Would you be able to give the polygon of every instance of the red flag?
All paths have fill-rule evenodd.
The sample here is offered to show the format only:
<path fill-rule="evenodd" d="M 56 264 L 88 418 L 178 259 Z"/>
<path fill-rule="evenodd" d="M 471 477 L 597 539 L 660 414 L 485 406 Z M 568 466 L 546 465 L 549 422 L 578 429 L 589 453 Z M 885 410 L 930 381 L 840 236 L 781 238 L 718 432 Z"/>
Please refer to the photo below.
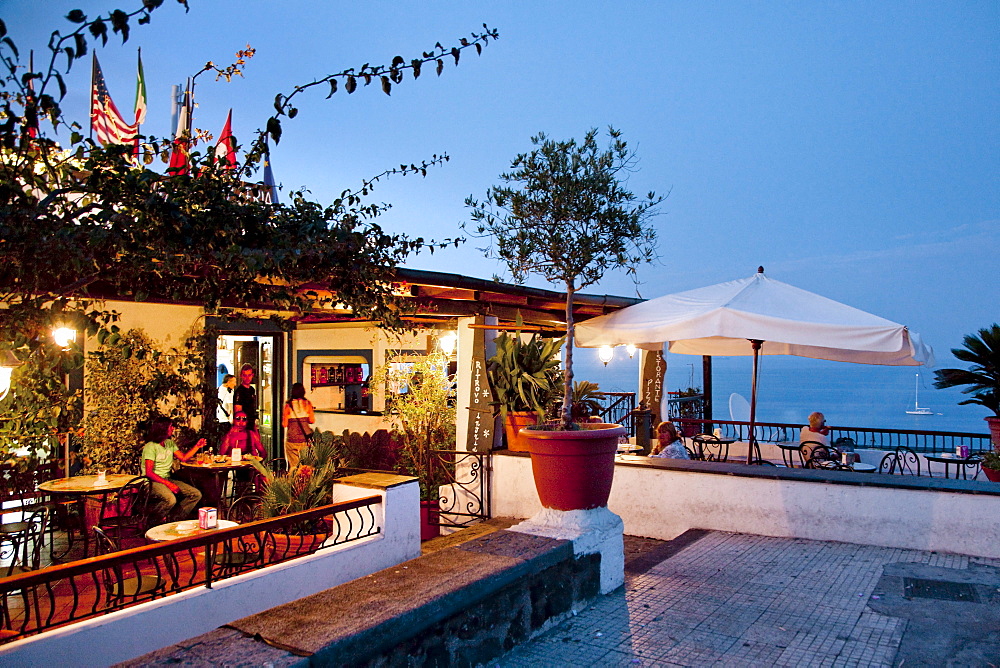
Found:
<path fill-rule="evenodd" d="M 93 57 L 92 80 L 91 117 L 92 130 L 102 144 L 131 144 L 136 141 L 138 133 L 138 125 L 127 123 L 118 110 L 108 93 L 102 71 L 97 60 L 95 52 Z"/>
<path fill-rule="evenodd" d="M 215 151 L 215 158 L 216 162 L 221 163 L 223 169 L 236 169 L 236 153 L 235 151 L 236 143 L 231 130 L 231 122 L 232 110 L 230 110 L 224 127 L 217 143 Z"/>
<path fill-rule="evenodd" d="M 181 108 L 178 120 L 177 129 L 168 167 L 167 172 L 172 175 L 185 175 L 189 173 L 188 162 L 188 154 L 190 139 L 189 133 L 190 119 L 188 105 L 186 102 Z"/>

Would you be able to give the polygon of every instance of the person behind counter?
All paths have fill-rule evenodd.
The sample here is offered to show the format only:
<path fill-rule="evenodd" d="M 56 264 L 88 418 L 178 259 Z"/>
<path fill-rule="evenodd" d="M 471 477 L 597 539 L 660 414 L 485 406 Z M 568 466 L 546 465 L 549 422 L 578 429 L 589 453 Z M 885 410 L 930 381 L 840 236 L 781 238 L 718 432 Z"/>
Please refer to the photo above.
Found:
<path fill-rule="evenodd" d="M 154 516 L 168 520 L 181 520 L 189 518 L 202 497 L 201 492 L 190 484 L 171 478 L 172 467 L 175 459 L 181 462 L 189 461 L 205 443 L 205 439 L 200 439 L 188 452 L 183 452 L 172 438 L 175 428 L 171 419 L 163 416 L 153 419 L 147 435 L 148 442 L 144 446 L 142 453 L 144 475 L 152 481 L 152 505 L 151 512 Z"/>
<path fill-rule="evenodd" d="M 311 402 L 305 398 L 305 389 L 302 383 L 293 383 L 291 390 L 291 394 L 283 409 L 282 424 L 285 429 L 286 439 L 284 451 L 289 470 L 295 468 L 299 462 L 301 450 L 308 446 L 312 431 L 312 425 L 315 421 L 314 408 Z"/>

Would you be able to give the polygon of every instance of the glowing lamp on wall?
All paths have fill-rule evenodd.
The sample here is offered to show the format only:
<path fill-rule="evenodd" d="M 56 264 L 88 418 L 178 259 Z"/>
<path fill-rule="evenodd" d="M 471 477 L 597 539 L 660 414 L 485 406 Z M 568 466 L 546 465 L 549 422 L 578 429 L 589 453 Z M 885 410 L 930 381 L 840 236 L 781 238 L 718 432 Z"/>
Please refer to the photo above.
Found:
<path fill-rule="evenodd" d="M 76 340 L 77 334 L 76 330 L 66 327 L 60 327 L 53 330 L 53 338 L 56 344 L 57 345 L 64 350 L 69 348 Z"/>
<path fill-rule="evenodd" d="M 612 360 L 614 356 L 614 352 L 612 347 L 607 345 L 603 345 L 598 350 L 598 356 L 605 366 Z"/>
<path fill-rule="evenodd" d="M 446 355 L 451 356 L 454 352 L 456 348 L 458 336 L 455 332 L 450 332 L 439 337 L 439 345 L 441 349 Z"/>
<path fill-rule="evenodd" d="M 633 358 L 635 353 L 637 349 L 635 345 L 630 343 L 626 345 L 626 350 L 628 354 L 630 359 Z"/>

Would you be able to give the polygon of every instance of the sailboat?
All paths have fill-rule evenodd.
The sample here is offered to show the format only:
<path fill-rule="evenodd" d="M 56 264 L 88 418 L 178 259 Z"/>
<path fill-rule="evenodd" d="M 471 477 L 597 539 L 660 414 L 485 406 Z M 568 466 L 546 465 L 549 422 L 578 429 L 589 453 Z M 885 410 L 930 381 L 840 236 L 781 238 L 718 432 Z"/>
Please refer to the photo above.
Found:
<path fill-rule="evenodd" d="M 911 410 L 906 410 L 906 413 L 912 415 L 933 415 L 933 411 L 929 408 L 919 406 L 919 387 L 920 373 L 916 373 L 914 408 Z"/>

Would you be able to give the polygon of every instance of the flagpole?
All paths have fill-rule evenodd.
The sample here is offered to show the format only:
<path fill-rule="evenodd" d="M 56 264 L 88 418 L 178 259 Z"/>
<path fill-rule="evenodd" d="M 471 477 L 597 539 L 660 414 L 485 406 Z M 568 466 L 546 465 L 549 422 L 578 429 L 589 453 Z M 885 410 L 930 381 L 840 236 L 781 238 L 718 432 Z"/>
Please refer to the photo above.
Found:
<path fill-rule="evenodd" d="M 94 91 L 96 71 L 96 51 L 92 51 L 92 70 L 90 94 L 89 108 L 90 126 L 90 138 L 93 142 L 94 128 L 93 107 Z"/>

